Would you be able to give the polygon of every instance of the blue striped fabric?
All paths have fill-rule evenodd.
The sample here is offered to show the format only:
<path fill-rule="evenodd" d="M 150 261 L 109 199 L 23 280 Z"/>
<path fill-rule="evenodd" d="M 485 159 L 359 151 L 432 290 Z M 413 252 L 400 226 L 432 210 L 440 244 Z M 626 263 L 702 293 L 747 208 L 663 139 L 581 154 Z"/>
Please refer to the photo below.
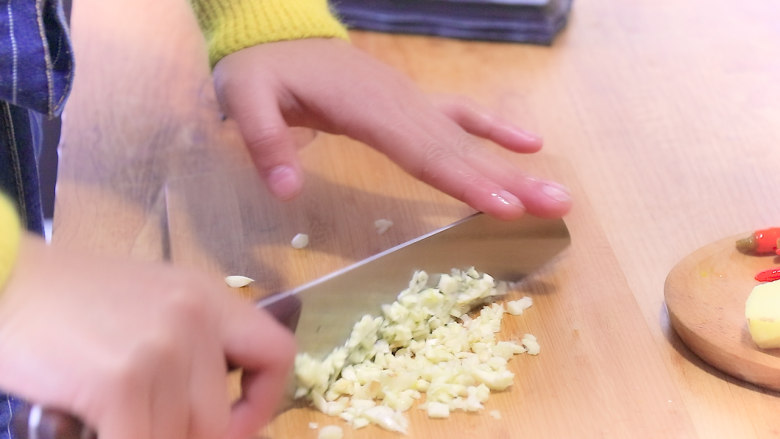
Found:
<path fill-rule="evenodd" d="M 73 60 L 71 46 L 63 7 L 59 0 L 0 0 L 0 190 L 16 202 L 25 225 L 30 231 L 42 232 L 42 220 L 37 163 L 40 144 L 40 115 L 54 117 L 61 113 L 72 84 Z M 12 439 L 9 422 L 17 403 L 13 398 L 0 394 L 0 439 Z"/>
<path fill-rule="evenodd" d="M 10 430 L 10 424 L 11 416 L 15 407 L 18 407 L 18 402 L 6 395 L 0 395 L 0 438 L 5 439 L 10 439 L 13 437 Z M 13 439 L 19 439 L 18 437 Z"/>
<path fill-rule="evenodd" d="M 20 107 L 24 107 L 49 116 L 55 116 L 61 112 L 72 83 L 73 57 L 63 8 L 59 0 L 0 0 L 0 99 Z"/>

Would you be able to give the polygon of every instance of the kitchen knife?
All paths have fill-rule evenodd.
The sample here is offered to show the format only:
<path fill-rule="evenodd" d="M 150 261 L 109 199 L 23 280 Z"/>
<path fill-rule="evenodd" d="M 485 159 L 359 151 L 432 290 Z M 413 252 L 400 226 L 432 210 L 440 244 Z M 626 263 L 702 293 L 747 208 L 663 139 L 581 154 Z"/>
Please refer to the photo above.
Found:
<path fill-rule="evenodd" d="M 394 302 L 398 294 L 405 289 L 416 270 L 424 270 L 430 274 L 449 273 L 453 268 L 466 269 L 472 267 L 503 281 L 517 281 L 538 269 L 566 247 L 570 241 L 569 231 L 562 219 L 550 220 L 527 216 L 515 221 L 502 221 L 479 212 L 466 218 L 402 244 L 300 287 L 261 299 L 257 305 L 267 309 L 294 331 L 299 350 L 318 359 L 345 342 L 354 324 L 365 314 L 379 314 L 382 305 Z"/>
<path fill-rule="evenodd" d="M 552 220 L 526 216 L 514 221 L 501 221 L 479 212 L 466 218 L 397 246 L 312 282 L 289 291 L 269 296 L 258 301 L 257 305 L 268 310 L 281 322 L 294 331 L 299 350 L 315 357 L 322 357 L 345 341 L 355 323 L 365 314 L 379 314 L 382 304 L 392 303 L 408 283 L 415 271 L 424 270 L 430 274 L 450 272 L 454 268 L 465 269 L 471 267 L 503 281 L 519 281 L 549 261 L 570 244 L 570 235 L 564 222 L 559 219 Z M 95 439 L 94 432 L 82 424 L 79 419 L 57 410 L 36 405 L 21 404 L 26 409 L 15 412 L 12 421 L 15 439 Z"/>

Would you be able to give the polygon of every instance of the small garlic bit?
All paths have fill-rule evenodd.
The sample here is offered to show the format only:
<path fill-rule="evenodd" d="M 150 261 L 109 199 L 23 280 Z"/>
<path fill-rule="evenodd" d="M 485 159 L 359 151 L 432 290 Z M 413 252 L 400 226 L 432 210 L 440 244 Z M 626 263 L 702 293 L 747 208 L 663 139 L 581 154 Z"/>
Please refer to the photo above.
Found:
<path fill-rule="evenodd" d="M 239 288 L 244 287 L 254 282 L 254 279 L 245 276 L 237 275 L 231 275 L 224 278 L 227 285 L 233 288 Z"/>

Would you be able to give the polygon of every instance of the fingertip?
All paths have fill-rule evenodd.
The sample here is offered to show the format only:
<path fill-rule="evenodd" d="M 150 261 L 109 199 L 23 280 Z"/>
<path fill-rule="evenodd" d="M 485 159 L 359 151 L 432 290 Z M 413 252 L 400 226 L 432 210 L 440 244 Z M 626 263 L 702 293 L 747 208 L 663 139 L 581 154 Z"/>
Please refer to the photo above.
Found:
<path fill-rule="evenodd" d="M 498 189 L 480 194 L 471 193 L 467 200 L 471 206 L 485 213 L 502 220 L 515 220 L 527 214 L 542 218 L 560 218 L 570 211 L 572 204 L 572 199 L 570 191 L 566 186 L 553 181 L 540 180 L 532 177 L 522 179 L 511 189 Z"/>
<path fill-rule="evenodd" d="M 274 374 L 267 371 L 245 371 L 241 379 L 242 397 L 233 404 L 230 420 L 225 438 L 236 439 L 244 439 L 256 433 L 270 422 L 274 416 L 282 408 L 279 403 L 283 398 L 283 394 L 288 387 L 291 379 L 291 371 L 281 375 Z"/>
<path fill-rule="evenodd" d="M 268 423 L 279 409 L 279 403 L 288 387 L 293 369 L 296 350 L 295 339 L 291 332 L 279 323 L 263 309 L 253 308 L 247 320 L 242 319 L 231 327 L 237 337 L 231 338 L 226 349 L 226 355 L 229 362 L 242 368 L 241 385 L 241 397 L 235 401 L 231 408 L 229 425 L 223 439 L 246 439 L 256 433 Z"/>
<path fill-rule="evenodd" d="M 553 182 L 543 182 L 541 191 L 544 195 L 553 201 L 557 203 L 571 203 L 571 195 L 570 190 L 566 187 L 560 184 Z"/>
<path fill-rule="evenodd" d="M 267 185 L 273 194 L 278 198 L 285 201 L 293 198 L 299 194 L 302 188 L 302 179 L 300 173 L 290 165 L 278 165 L 270 170 L 265 177 Z"/>
<path fill-rule="evenodd" d="M 534 178 L 527 178 L 528 186 L 525 192 L 526 196 L 523 198 L 529 212 L 534 215 L 545 218 L 558 218 L 568 213 L 572 205 L 572 199 L 570 190 L 565 186 L 556 182 L 539 180 Z"/>
<path fill-rule="evenodd" d="M 537 152 L 543 147 L 543 138 L 540 136 L 531 132 L 521 129 L 513 125 L 506 123 L 504 123 L 501 130 L 502 134 L 499 138 L 495 139 L 498 143 L 510 148 L 510 149 L 527 153 Z"/>

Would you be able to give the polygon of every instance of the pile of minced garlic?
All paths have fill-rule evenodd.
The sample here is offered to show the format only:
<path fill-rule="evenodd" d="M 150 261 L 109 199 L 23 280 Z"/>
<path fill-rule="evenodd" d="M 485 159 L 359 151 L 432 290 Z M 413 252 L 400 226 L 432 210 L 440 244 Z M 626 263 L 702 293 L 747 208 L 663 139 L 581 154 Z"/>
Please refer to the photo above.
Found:
<path fill-rule="evenodd" d="M 360 428 L 373 423 L 388 430 L 407 433 L 408 421 L 404 413 L 425 394 L 424 402 L 418 405 L 432 418 L 446 418 L 454 410 L 473 412 L 481 411 L 492 390 L 504 390 L 512 384 L 514 375 L 507 367 L 508 360 L 514 355 L 522 353 L 539 354 L 539 346 L 534 336 L 526 333 L 520 341 L 498 341 L 497 337 L 505 311 L 517 316 L 533 304 L 530 296 L 503 304 L 493 301 L 506 293 L 506 285 L 472 268 L 439 275 L 434 287 L 430 285 L 428 273 L 416 271 L 406 290 L 400 293 L 396 302 L 383 306 L 381 317 L 367 315 L 355 324 L 350 336 L 344 345 L 335 349 L 323 360 L 314 359 L 306 353 L 298 354 L 295 363 L 295 373 L 298 387 L 296 397 L 306 399 L 325 414 L 342 418 L 354 428 Z M 467 313 L 479 306 L 483 308 L 473 318 Z"/>

